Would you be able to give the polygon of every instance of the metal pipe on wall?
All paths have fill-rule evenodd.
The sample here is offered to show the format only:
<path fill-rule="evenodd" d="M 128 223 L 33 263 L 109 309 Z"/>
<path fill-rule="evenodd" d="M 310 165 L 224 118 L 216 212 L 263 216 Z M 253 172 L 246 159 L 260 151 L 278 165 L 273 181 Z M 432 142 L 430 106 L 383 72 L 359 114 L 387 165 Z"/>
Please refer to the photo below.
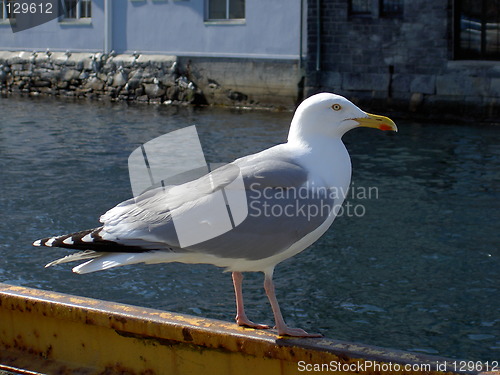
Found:
<path fill-rule="evenodd" d="M 104 0 L 104 53 L 109 54 L 112 49 L 112 0 Z"/>

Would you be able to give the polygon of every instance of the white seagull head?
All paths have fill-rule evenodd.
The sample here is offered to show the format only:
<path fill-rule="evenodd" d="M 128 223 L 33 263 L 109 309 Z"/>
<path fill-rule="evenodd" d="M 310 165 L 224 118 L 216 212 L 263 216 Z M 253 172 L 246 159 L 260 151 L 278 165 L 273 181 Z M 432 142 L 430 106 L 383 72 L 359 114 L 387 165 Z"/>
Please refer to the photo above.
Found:
<path fill-rule="evenodd" d="M 352 129 L 361 126 L 375 128 L 382 130 L 388 130 L 397 131 L 397 125 L 388 117 L 370 114 L 363 111 L 347 99 L 339 95 L 328 93 L 321 93 L 312 96 L 303 101 L 296 110 L 291 125 L 288 137 L 288 142 L 304 142 L 309 143 L 312 139 L 321 138 L 341 138 L 343 134 Z"/>

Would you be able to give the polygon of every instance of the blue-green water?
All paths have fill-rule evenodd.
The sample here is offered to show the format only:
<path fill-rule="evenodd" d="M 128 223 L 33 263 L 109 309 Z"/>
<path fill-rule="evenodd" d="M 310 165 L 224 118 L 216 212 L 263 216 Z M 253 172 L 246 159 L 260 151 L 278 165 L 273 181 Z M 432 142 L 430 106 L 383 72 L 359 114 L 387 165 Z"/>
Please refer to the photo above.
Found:
<path fill-rule="evenodd" d="M 397 120 L 401 132 L 392 134 L 371 129 L 355 129 L 343 137 L 353 160 L 353 188 L 344 213 L 314 246 L 277 266 L 275 274 L 278 297 L 287 323 L 332 338 L 469 360 L 500 360 L 500 285 L 499 214 L 500 128 L 489 126 L 421 123 Z M 131 195 L 126 158 L 142 143 L 175 129 L 196 123 L 207 162 L 226 162 L 284 141 L 292 113 L 181 108 L 26 99 L 0 98 L 0 163 L 1 169 L 0 282 L 39 288 L 231 321 L 236 313 L 230 275 L 212 266 L 172 264 L 125 267 L 88 275 L 73 275 L 70 264 L 44 269 L 44 264 L 68 252 L 62 249 L 33 248 L 30 243 L 37 238 L 96 227 L 100 214 Z M 252 321 L 272 324 L 272 314 L 262 287 L 262 274 L 248 274 L 244 283 L 247 312 Z"/>

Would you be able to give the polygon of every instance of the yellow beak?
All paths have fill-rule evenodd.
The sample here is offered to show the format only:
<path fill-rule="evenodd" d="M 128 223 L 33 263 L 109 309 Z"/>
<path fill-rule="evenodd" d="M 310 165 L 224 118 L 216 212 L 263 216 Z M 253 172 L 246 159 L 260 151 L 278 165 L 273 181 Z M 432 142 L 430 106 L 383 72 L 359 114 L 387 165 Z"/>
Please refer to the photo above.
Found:
<path fill-rule="evenodd" d="M 383 116 L 366 113 L 367 117 L 357 118 L 353 119 L 359 123 L 359 126 L 374 128 L 382 130 L 389 130 L 397 132 L 398 130 L 396 125 L 390 118 Z"/>

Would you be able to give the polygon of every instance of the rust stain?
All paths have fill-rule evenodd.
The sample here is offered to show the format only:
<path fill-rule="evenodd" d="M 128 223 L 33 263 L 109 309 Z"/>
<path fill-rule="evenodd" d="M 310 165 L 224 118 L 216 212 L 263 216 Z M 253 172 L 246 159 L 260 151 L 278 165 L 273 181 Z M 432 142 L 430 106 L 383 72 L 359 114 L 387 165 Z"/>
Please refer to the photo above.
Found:
<path fill-rule="evenodd" d="M 192 342 L 193 341 L 193 337 L 192 336 L 189 328 L 187 327 L 183 327 L 182 329 L 182 333 L 184 340 L 184 341 L 188 342 Z"/>
<path fill-rule="evenodd" d="M 175 346 L 183 344 L 181 341 L 150 336 L 132 333 L 127 331 L 115 330 L 117 334 L 123 337 L 135 339 L 143 343 L 153 345 L 157 344 L 172 347 L 170 346 Z"/>
<path fill-rule="evenodd" d="M 117 364 L 106 366 L 103 371 L 98 373 L 100 375 L 114 375 L 118 374 L 123 375 L 155 375 L 156 373 L 154 370 L 150 369 L 142 370 L 139 372 L 137 372 L 130 368 L 126 367 L 119 363 L 115 363 Z"/>

